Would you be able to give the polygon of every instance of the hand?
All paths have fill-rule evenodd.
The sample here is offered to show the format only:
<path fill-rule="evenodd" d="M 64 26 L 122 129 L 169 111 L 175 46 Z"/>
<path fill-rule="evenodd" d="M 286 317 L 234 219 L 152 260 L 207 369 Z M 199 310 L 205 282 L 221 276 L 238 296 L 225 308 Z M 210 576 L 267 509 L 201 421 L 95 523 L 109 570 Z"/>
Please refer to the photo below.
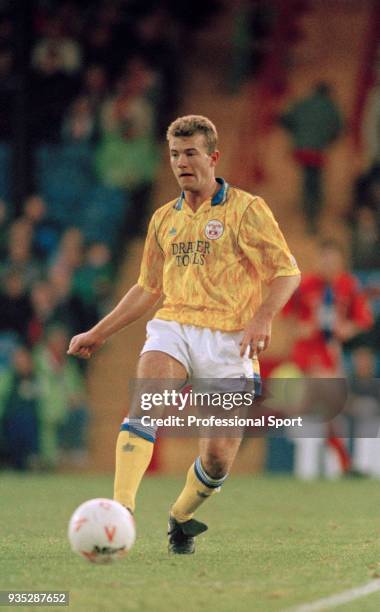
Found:
<path fill-rule="evenodd" d="M 249 358 L 253 357 L 266 349 L 269 345 L 271 337 L 272 318 L 256 315 L 246 326 L 242 340 L 240 343 L 241 350 L 239 355 L 243 358 L 249 346 Z"/>
<path fill-rule="evenodd" d="M 96 333 L 91 330 L 77 335 L 72 338 L 70 342 L 69 348 L 67 352 L 68 355 L 72 355 L 81 358 L 85 359 L 89 359 L 96 350 L 98 350 L 104 343 L 106 341 L 98 337 Z"/>

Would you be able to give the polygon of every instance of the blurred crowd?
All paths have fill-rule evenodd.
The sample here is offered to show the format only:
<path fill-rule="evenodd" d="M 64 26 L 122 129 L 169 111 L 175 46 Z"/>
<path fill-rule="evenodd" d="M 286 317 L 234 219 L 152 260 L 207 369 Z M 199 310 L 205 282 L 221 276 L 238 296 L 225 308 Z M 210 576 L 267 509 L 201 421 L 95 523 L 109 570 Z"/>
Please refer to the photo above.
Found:
<path fill-rule="evenodd" d="M 288 138 L 291 154 L 299 173 L 299 189 L 294 194 L 294 209 L 303 217 L 305 233 L 301 240 L 315 244 L 315 261 L 309 273 L 304 273 L 300 286 L 284 309 L 285 320 L 294 337 L 284 360 L 263 354 L 261 361 L 264 376 L 303 380 L 320 378 L 320 391 L 326 379 L 347 380 L 348 394 L 338 407 L 343 419 L 334 423 L 321 425 L 316 436 L 311 417 L 310 429 L 305 428 L 299 440 L 289 442 L 289 448 L 294 456 L 287 468 L 301 477 L 317 477 L 329 473 L 334 475 L 349 474 L 380 476 L 380 378 L 380 85 L 380 49 L 378 39 L 377 65 L 362 67 L 373 72 L 373 82 L 368 91 L 353 91 L 354 99 L 360 95 L 366 102 L 363 114 L 361 151 L 355 148 L 354 119 L 344 114 L 332 81 L 313 81 L 305 94 L 294 98 L 287 96 L 292 64 L 292 49 L 303 36 L 301 16 L 313 8 L 313 3 L 295 0 L 289 3 L 257 2 L 237 3 L 233 42 L 231 90 L 235 91 L 253 75 L 256 79 L 255 133 L 251 135 L 251 142 L 261 138 L 264 142 L 272 128 L 280 126 Z M 329 165 L 331 148 L 343 140 L 352 157 L 352 198 L 343 214 L 335 210 L 328 227 L 323 222 L 326 210 L 325 174 Z M 287 455 L 284 440 L 269 440 L 268 469 L 284 470 Z M 266 177 L 266 168 L 260 167 L 260 173 L 251 165 L 257 181 Z M 329 458 L 330 466 L 323 470 L 324 455 Z M 292 412 L 291 400 L 283 410 Z M 279 55 L 276 40 L 284 52 Z M 262 116 L 261 107 L 269 108 Z M 294 385 L 299 390 L 302 383 Z M 361 171 L 358 175 L 359 159 Z"/>
<path fill-rule="evenodd" d="M 364 170 L 353 183 L 352 202 L 345 216 L 336 219 L 346 230 L 347 239 L 345 243 L 334 238 L 324 239 L 320 223 L 326 202 L 324 178 L 330 146 L 350 130 L 349 121 L 344 118 L 337 102 L 333 88 L 321 81 L 304 97 L 294 100 L 279 117 L 279 122 L 291 138 L 294 159 L 299 167 L 301 187 L 298 202 L 304 216 L 306 233 L 318 242 L 314 268 L 310 273 L 304 274 L 300 286 L 284 309 L 284 315 L 291 320 L 294 331 L 294 341 L 289 353 L 289 361 L 272 370 L 271 376 L 298 379 L 319 378 L 321 396 L 313 403 L 319 407 L 319 419 L 312 414 L 306 415 L 303 433 L 299 438 L 291 439 L 281 452 L 281 460 L 273 469 L 283 469 L 285 456 L 290 453 L 293 457 L 290 469 L 300 478 L 335 477 L 346 475 L 380 477 L 380 328 L 380 137 L 379 90 L 376 84 L 368 96 L 369 107 L 364 125 L 367 137 L 363 142 Z M 322 399 L 324 382 L 330 379 L 347 380 L 347 396 L 342 395 L 333 420 L 324 420 L 321 410 L 327 408 Z M 313 413 L 312 401 L 306 409 Z M 335 235 L 333 226 L 329 231 L 330 236 Z"/>
<path fill-rule="evenodd" d="M 18 33 L 13 2 L 4 2 L 0 6 L 0 448 L 0 464 L 17 468 L 54 469 L 64 461 L 80 465 L 86 462 L 89 410 L 83 365 L 66 357 L 69 337 L 92 326 L 110 308 L 112 287 L 120 255 L 129 239 L 143 230 L 166 124 L 173 118 L 180 96 L 184 38 L 189 40 L 186 51 L 191 51 L 190 34 L 203 25 L 218 8 L 219 2 L 202 3 L 198 0 L 187 6 L 169 0 L 158 3 L 142 0 L 97 1 L 93 2 L 37 0 L 33 3 L 28 64 L 25 68 L 27 114 L 26 133 L 30 168 L 29 193 L 17 212 L 13 200 L 12 169 L 17 61 L 15 50 Z"/>
<path fill-rule="evenodd" d="M 62 461 L 81 466 L 86 463 L 88 424 L 91 412 L 86 391 L 85 366 L 65 356 L 69 337 L 93 325 L 110 307 L 118 261 L 129 239 L 143 231 L 166 127 L 175 115 L 182 91 L 183 63 L 192 51 L 192 33 L 210 21 L 222 7 L 220 1 L 180 3 L 169 0 L 157 3 L 148 0 L 78 1 L 34 0 L 26 81 L 27 121 L 25 127 L 30 173 L 28 194 L 17 211 L 13 201 L 12 168 L 15 116 L 16 25 L 11 13 L 12 3 L 4 0 L 0 8 L 0 467 L 55 469 Z M 294 321 L 295 339 L 289 353 L 290 363 L 275 364 L 274 376 L 331 378 L 352 375 L 352 406 L 368 397 L 373 416 L 380 429 L 379 389 L 373 382 L 380 371 L 380 248 L 380 89 L 377 81 L 370 93 L 363 129 L 367 159 L 365 169 L 354 184 L 352 209 L 342 223 L 346 223 L 351 239 L 346 253 L 335 240 L 320 240 L 315 270 L 303 278 L 302 284 L 285 309 L 284 315 Z M 330 146 L 349 130 L 348 120 L 343 117 L 332 86 L 320 81 L 304 98 L 293 100 L 276 119 L 289 136 L 301 175 L 299 200 L 307 234 L 320 238 L 320 220 L 324 206 L 324 172 Z M 288 50 L 300 35 L 287 2 L 282 4 L 280 26 L 277 2 L 236 2 L 231 44 L 231 60 L 225 85 L 234 94 L 248 79 L 265 77 L 263 66 L 272 52 L 278 55 L 271 39 L 275 30 Z M 338 430 L 325 433 L 346 471 L 353 467 Z M 283 65 L 269 63 L 272 82 L 283 82 Z M 363 473 L 368 472 L 369 450 L 358 454 L 357 465 Z M 295 0 L 291 4 L 297 15 L 308 7 L 306 2 Z"/>

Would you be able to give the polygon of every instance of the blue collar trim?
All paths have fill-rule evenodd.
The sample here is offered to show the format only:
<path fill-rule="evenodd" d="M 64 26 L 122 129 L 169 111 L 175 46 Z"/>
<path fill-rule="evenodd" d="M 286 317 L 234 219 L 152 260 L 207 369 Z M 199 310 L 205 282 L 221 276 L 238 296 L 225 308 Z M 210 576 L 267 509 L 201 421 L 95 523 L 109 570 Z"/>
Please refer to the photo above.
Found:
<path fill-rule="evenodd" d="M 225 203 L 228 197 L 229 185 L 224 179 L 220 177 L 216 177 L 216 181 L 222 186 L 220 188 L 217 192 L 213 197 L 211 201 L 211 206 L 222 205 Z M 185 195 L 184 190 L 180 196 L 177 200 L 173 207 L 173 208 L 177 210 L 181 210 L 183 206 L 183 203 L 185 199 Z"/>

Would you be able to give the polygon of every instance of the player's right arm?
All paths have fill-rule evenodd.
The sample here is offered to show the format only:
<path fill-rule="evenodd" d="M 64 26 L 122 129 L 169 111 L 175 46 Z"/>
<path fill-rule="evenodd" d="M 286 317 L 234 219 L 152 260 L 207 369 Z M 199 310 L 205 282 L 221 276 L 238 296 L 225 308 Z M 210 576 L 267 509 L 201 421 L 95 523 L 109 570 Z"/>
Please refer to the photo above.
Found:
<path fill-rule="evenodd" d="M 107 339 L 117 332 L 135 321 L 145 314 L 159 299 L 161 293 L 153 293 L 145 290 L 138 283 L 132 287 L 111 312 L 102 319 L 92 328 L 86 332 L 77 335 L 72 338 L 67 353 L 79 357 L 86 359 L 90 358 L 93 353 L 105 343 Z"/>
<path fill-rule="evenodd" d="M 161 296 L 164 258 L 163 252 L 158 243 L 155 216 L 153 215 L 148 229 L 138 282 L 130 289 L 113 310 L 88 331 L 73 337 L 69 345 L 68 354 L 87 359 L 99 348 L 105 343 L 107 339 L 118 331 L 131 324 L 145 314 L 158 300 Z"/>

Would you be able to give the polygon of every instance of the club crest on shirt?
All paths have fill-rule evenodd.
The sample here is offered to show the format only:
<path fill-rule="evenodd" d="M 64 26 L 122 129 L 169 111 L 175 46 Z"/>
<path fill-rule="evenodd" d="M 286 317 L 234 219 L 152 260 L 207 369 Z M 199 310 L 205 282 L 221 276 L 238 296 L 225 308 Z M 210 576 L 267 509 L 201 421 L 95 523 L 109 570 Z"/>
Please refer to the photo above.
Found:
<path fill-rule="evenodd" d="M 208 239 L 213 240 L 220 238 L 223 234 L 224 232 L 224 226 L 222 222 L 218 220 L 210 220 L 206 225 L 205 230 L 205 234 Z"/>

